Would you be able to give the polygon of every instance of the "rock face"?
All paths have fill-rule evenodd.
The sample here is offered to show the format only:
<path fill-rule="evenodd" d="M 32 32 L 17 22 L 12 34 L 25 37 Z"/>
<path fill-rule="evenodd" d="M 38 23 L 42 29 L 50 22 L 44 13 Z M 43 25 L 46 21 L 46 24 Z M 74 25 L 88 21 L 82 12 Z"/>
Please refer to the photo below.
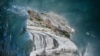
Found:
<path fill-rule="evenodd" d="M 38 13 L 34 11 L 30 10 L 28 10 L 28 13 L 30 17 L 29 18 L 27 24 L 27 28 L 30 33 L 30 35 L 33 39 L 33 49 L 30 55 L 31 56 L 78 56 L 77 49 L 76 45 L 70 40 L 70 36 L 73 32 L 73 29 L 67 25 L 67 24 L 61 16 L 52 12 L 46 13 Z"/>

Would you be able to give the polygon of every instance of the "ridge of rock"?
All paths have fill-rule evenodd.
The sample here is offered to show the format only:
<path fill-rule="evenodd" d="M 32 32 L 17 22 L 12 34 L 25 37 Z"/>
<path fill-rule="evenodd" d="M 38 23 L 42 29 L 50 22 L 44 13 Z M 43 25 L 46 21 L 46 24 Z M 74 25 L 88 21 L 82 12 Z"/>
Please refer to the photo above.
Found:
<path fill-rule="evenodd" d="M 62 16 L 61 18 L 61 16 L 57 14 L 52 12 L 46 13 L 38 13 L 32 10 L 28 10 L 29 16 L 29 18 L 27 24 L 27 28 L 30 33 L 30 35 L 33 39 L 33 45 L 34 43 L 33 49 L 30 55 L 31 56 L 76 56 L 78 55 L 77 50 L 77 48 L 75 44 L 70 40 L 70 36 L 73 32 L 71 26 L 70 28 L 64 20 Z"/>

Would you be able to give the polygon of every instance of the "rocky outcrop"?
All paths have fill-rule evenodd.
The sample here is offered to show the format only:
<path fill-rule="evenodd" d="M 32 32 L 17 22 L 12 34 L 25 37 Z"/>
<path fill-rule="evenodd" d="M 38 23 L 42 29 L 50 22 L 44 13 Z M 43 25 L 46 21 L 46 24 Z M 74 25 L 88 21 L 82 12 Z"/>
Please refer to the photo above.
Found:
<path fill-rule="evenodd" d="M 29 18 L 27 24 L 27 28 L 30 33 L 30 35 L 33 39 L 33 49 L 30 55 L 31 56 L 78 56 L 77 48 L 76 46 L 70 39 L 71 34 L 75 31 L 70 27 L 69 26 L 66 22 L 63 17 L 59 15 L 52 12 L 46 13 L 38 13 L 32 10 L 28 10 Z"/>

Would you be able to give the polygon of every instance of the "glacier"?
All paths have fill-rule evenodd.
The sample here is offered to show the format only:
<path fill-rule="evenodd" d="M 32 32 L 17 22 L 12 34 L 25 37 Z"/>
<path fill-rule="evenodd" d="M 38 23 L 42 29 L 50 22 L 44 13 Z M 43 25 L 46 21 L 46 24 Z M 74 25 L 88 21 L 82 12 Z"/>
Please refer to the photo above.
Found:
<path fill-rule="evenodd" d="M 2 2 L 0 2 L 0 56 L 78 56 L 78 49 L 76 45 L 74 43 L 70 38 L 73 33 L 74 33 L 74 29 L 69 26 L 69 25 L 64 18 L 64 17 L 53 12 L 47 12 L 43 13 L 35 11 L 34 9 L 27 8 L 23 6 L 19 6 L 12 3 L 14 1 L 10 0 L 2 0 Z"/>

